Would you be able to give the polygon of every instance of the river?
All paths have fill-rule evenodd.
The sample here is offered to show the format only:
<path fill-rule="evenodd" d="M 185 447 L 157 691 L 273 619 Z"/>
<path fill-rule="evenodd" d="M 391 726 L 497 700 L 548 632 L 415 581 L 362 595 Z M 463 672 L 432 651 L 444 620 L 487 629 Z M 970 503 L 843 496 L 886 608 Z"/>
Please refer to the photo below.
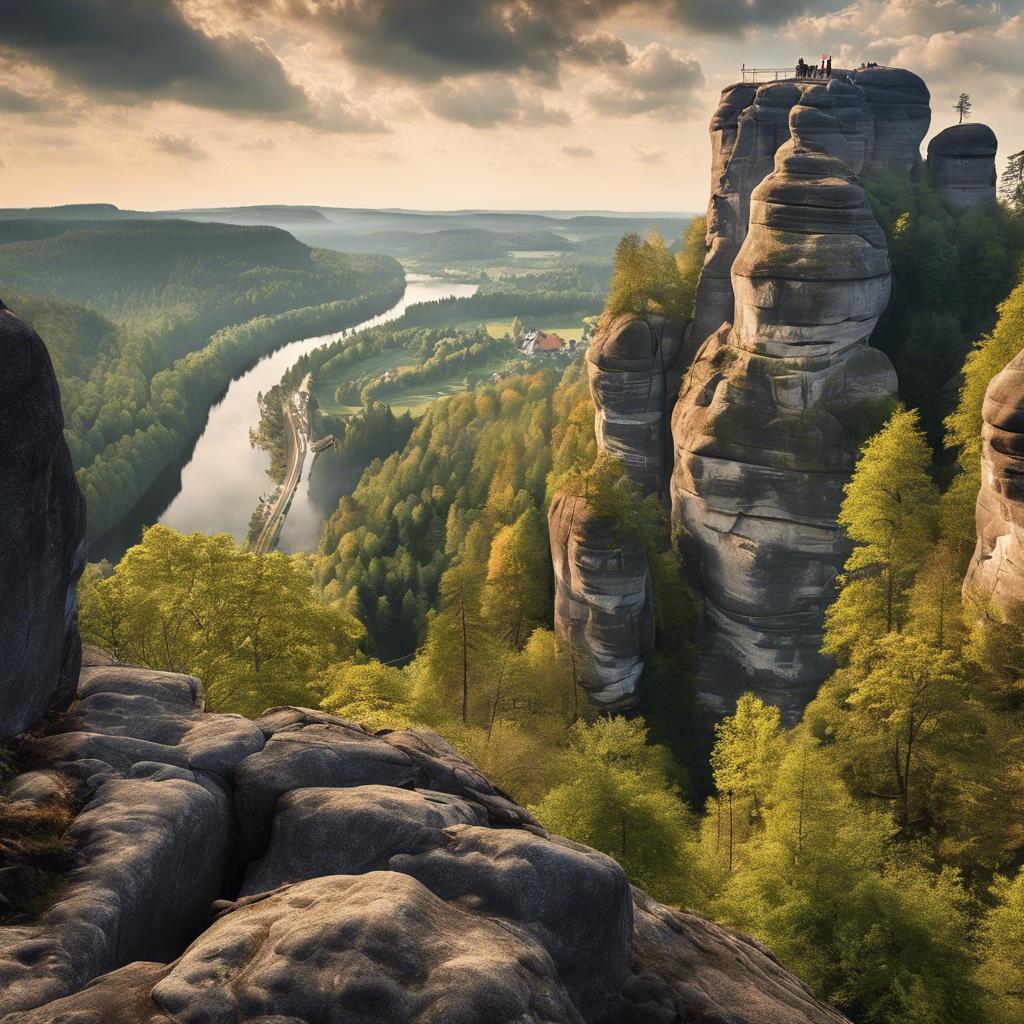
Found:
<path fill-rule="evenodd" d="M 258 394 L 272 388 L 301 355 L 349 334 L 399 318 L 411 304 L 451 297 L 469 297 L 477 291 L 477 284 L 462 284 L 424 275 L 408 274 L 405 293 L 396 306 L 348 330 L 290 342 L 263 358 L 239 378 L 232 381 L 220 402 L 212 408 L 205 427 L 181 473 L 171 468 L 122 524 L 90 549 L 90 558 L 117 561 L 128 547 L 137 542 L 143 528 L 156 520 L 182 532 L 228 533 L 240 542 L 246 539 L 250 518 L 261 497 L 275 490 L 268 474 L 270 454 L 251 446 L 248 431 L 259 423 Z M 309 498 L 308 462 L 280 540 L 284 550 L 312 550 L 316 546 L 325 510 L 318 509 Z"/>

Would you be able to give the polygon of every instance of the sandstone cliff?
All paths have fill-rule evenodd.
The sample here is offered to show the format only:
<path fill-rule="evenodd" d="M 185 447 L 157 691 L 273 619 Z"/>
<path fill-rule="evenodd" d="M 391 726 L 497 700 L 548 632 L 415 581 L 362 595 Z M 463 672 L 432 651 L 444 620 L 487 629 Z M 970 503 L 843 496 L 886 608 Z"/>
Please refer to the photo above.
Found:
<path fill-rule="evenodd" d="M 992 380 L 986 392 L 983 409 L 981 484 L 976 507 L 977 545 L 964 582 L 964 599 L 978 617 L 988 617 L 998 621 L 1017 621 L 1024 612 L 1024 354 L 1023 350 Z"/>
<path fill-rule="evenodd" d="M 555 633 L 574 659 L 577 678 L 593 702 L 604 709 L 622 708 L 639 700 L 639 687 L 647 659 L 653 649 L 654 629 L 650 572 L 645 547 L 636 537 L 623 536 L 608 521 L 598 516 L 583 498 L 560 492 L 553 501 L 547 517 L 555 581 Z"/>
<path fill-rule="evenodd" d="M 728 710 L 738 693 L 751 688 L 796 717 L 831 666 L 819 652 L 823 619 L 847 548 L 836 521 L 843 488 L 852 471 L 859 443 L 892 404 L 897 378 L 885 355 L 867 346 L 867 340 L 889 298 L 890 274 L 886 242 L 847 158 L 863 152 L 861 128 L 821 85 L 811 85 L 789 112 L 790 140 L 777 151 L 774 170 L 751 194 L 748 232 L 731 269 L 735 316 L 707 341 L 685 379 L 673 420 L 676 455 L 672 489 L 673 517 L 682 534 L 687 560 L 697 575 L 717 655 L 705 660 L 704 699 L 720 710 Z"/>
<path fill-rule="evenodd" d="M 73 793 L 78 866 L 34 917 L 0 925 L 0 1020 L 5 1024 L 169 1024 L 186 1021 L 262 1024 L 271 1021 L 500 1024 L 531 1020 L 562 1024 L 719 1024 L 843 1024 L 844 1018 L 817 1000 L 759 944 L 684 911 L 662 907 L 631 886 L 615 861 L 548 833 L 432 732 L 371 733 L 331 715 L 297 708 L 273 708 L 256 721 L 204 712 L 202 686 L 192 677 L 122 667 L 92 649 L 82 671 L 77 704 L 47 734 L 24 739 L 35 769 L 6 783 L 6 797 L 40 804 Z"/>
<path fill-rule="evenodd" d="M 63 418 L 56 378 L 46 349 L 36 332 L 0 302 L 0 350 L 4 366 L 0 372 L 0 631 L 0 739 L 14 735 L 38 719 L 47 709 L 68 704 L 75 689 L 80 652 L 76 620 L 75 584 L 83 568 L 85 555 L 85 510 L 63 434 Z"/>
<path fill-rule="evenodd" d="M 587 357 L 590 388 L 595 407 L 595 431 L 599 449 L 620 457 L 628 474 L 644 494 L 666 494 L 672 464 L 672 452 L 669 424 L 684 369 L 683 322 L 669 322 L 658 316 L 636 319 L 623 315 L 597 331 L 590 344 Z"/>
<path fill-rule="evenodd" d="M 928 167 L 936 184 L 942 192 L 948 204 L 956 211 L 996 204 L 996 165 L 997 140 L 994 133 L 987 125 L 975 123 L 951 126 L 932 138 L 928 146 Z"/>
<path fill-rule="evenodd" d="M 710 126 L 712 146 L 711 193 L 708 210 L 707 254 L 697 293 L 696 317 L 690 329 L 691 337 L 698 345 L 725 322 L 733 320 L 733 301 L 730 280 L 731 266 L 746 236 L 751 192 L 772 171 L 775 152 L 789 137 L 789 111 L 797 104 L 831 107 L 835 120 L 826 127 L 833 139 L 828 148 L 859 174 L 863 166 L 884 167 L 899 166 L 915 172 L 921 163 L 920 146 L 930 124 L 929 92 L 921 79 L 907 70 L 892 68 L 865 68 L 854 71 L 837 70 L 827 85 L 820 82 L 779 81 L 761 85 L 739 84 L 724 89 Z"/>

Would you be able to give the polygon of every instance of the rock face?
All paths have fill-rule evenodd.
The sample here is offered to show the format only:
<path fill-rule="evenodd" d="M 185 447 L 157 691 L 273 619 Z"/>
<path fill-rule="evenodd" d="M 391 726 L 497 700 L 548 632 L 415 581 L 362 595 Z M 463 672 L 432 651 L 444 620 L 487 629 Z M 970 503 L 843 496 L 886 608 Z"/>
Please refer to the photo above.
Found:
<path fill-rule="evenodd" d="M 672 453 L 669 423 L 684 369 L 683 324 L 655 316 L 642 319 L 620 316 L 594 335 L 587 354 L 590 388 L 595 406 L 595 432 L 599 448 L 620 457 L 628 474 L 645 495 L 666 493 L 672 465 Z"/>
<path fill-rule="evenodd" d="M 638 688 L 654 639 L 651 580 L 646 551 L 638 539 L 622 535 L 593 511 L 584 498 L 562 493 L 555 496 L 549 511 L 548 522 L 555 581 L 555 632 L 573 653 L 578 681 L 595 704 L 607 709 L 627 707 L 639 698 Z"/>
<path fill-rule="evenodd" d="M 0 591 L 0 739 L 17 734 L 35 722 L 49 709 L 66 705 L 74 691 L 81 655 L 76 620 L 75 584 L 85 564 L 84 503 L 77 484 L 63 433 L 63 417 L 56 379 L 46 348 L 36 332 L 0 302 L 0 349 L 3 367 L 0 377 Z"/>
<path fill-rule="evenodd" d="M 746 236 L 751 193 L 773 169 L 775 152 L 789 139 L 789 112 L 797 104 L 828 109 L 834 119 L 820 125 L 831 137 L 826 148 L 859 174 L 863 166 L 917 168 L 921 165 L 920 146 L 930 124 L 929 92 L 923 81 L 911 72 L 893 68 L 864 68 L 853 71 L 836 70 L 829 82 L 778 81 L 757 86 L 745 83 L 726 87 L 710 125 L 712 147 L 711 194 L 707 217 L 707 255 L 698 288 L 695 318 L 689 330 L 690 341 L 698 346 L 724 322 L 733 321 L 733 298 L 730 280 L 732 265 Z"/>
<path fill-rule="evenodd" d="M 964 599 L 978 616 L 1005 622 L 1017 622 L 1024 611 L 1024 354 L 1023 350 L 992 380 L 986 392 L 983 408 L 981 484 L 976 506 L 977 545 L 964 582 Z"/>
<path fill-rule="evenodd" d="M 934 180 L 952 209 L 961 210 L 994 205 L 996 201 L 996 173 L 995 160 L 997 149 L 997 140 L 993 131 L 986 125 L 975 123 L 950 126 L 931 139 L 928 146 L 928 165 Z"/>
<path fill-rule="evenodd" d="M 790 112 L 791 140 L 777 151 L 774 171 L 751 194 L 749 231 L 731 270 L 736 319 L 709 338 L 685 379 L 672 421 L 676 452 L 672 491 L 673 517 L 682 534 L 688 564 L 696 571 L 716 649 L 704 678 L 705 699 L 718 710 L 727 712 L 740 692 L 751 688 L 795 718 L 831 666 L 819 652 L 824 614 L 847 549 L 836 523 L 843 487 L 851 474 L 859 444 L 891 406 L 897 378 L 885 355 L 867 346 L 867 339 L 889 299 L 890 273 L 886 242 L 857 179 L 845 161 L 827 151 L 834 142 L 845 156 L 851 147 L 840 115 L 829 110 L 826 91 L 817 85 Z"/>
<path fill-rule="evenodd" d="M 35 770 L 6 784 L 7 798 L 45 801 L 73 791 L 81 806 L 74 825 L 79 865 L 35 918 L 0 924 L 0 1020 L 5 1024 L 168 1024 L 185 1021 L 258 1024 L 276 1021 L 503 1024 L 529 1020 L 561 1024 L 721 1024 L 844 1024 L 844 1018 L 817 1000 L 759 944 L 691 914 L 661 906 L 630 886 L 619 866 L 607 856 L 550 834 L 433 733 L 404 731 L 372 735 L 350 722 L 307 709 L 277 708 L 254 721 L 203 712 L 202 686 L 193 678 L 126 667 L 88 651 L 76 705 L 44 738 L 29 739 Z"/>

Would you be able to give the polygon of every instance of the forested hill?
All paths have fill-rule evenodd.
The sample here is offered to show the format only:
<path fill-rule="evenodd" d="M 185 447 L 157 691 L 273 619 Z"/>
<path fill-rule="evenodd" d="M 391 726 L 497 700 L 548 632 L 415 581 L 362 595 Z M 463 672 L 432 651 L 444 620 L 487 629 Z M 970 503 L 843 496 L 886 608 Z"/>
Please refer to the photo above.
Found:
<path fill-rule="evenodd" d="M 89 540 L 100 538 L 145 494 L 162 470 L 180 460 L 229 380 L 268 351 L 291 339 L 352 325 L 391 306 L 403 292 L 404 272 L 396 261 L 386 256 L 343 253 L 309 248 L 281 229 L 175 221 L 65 221 L 25 219 L 0 221 L 0 295 L 12 309 L 47 334 L 62 392 L 68 441 L 89 509 Z"/>

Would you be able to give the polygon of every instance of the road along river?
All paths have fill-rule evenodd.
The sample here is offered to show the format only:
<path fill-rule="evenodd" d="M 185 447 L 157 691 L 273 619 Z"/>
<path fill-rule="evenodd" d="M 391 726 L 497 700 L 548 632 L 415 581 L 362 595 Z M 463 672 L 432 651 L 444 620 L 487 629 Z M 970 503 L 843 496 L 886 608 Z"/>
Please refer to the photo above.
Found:
<path fill-rule="evenodd" d="M 451 297 L 468 297 L 476 292 L 478 285 L 456 283 L 423 275 L 409 274 L 403 298 L 391 309 L 348 330 L 294 341 L 271 353 L 230 384 L 222 400 L 212 408 L 204 430 L 180 476 L 167 477 L 127 518 L 124 524 L 90 550 L 90 558 L 118 560 L 126 548 L 138 541 L 142 528 L 156 520 L 182 532 L 228 533 L 241 543 L 247 536 L 250 518 L 262 495 L 270 494 L 276 487 L 267 475 L 270 462 L 269 453 L 251 446 L 248 433 L 259 421 L 258 395 L 274 386 L 300 356 L 340 337 L 399 318 L 411 304 Z M 281 540 L 288 550 L 314 549 L 319 535 L 320 511 L 310 506 L 307 480 L 301 481 L 288 518 L 295 516 L 294 530 Z"/>

